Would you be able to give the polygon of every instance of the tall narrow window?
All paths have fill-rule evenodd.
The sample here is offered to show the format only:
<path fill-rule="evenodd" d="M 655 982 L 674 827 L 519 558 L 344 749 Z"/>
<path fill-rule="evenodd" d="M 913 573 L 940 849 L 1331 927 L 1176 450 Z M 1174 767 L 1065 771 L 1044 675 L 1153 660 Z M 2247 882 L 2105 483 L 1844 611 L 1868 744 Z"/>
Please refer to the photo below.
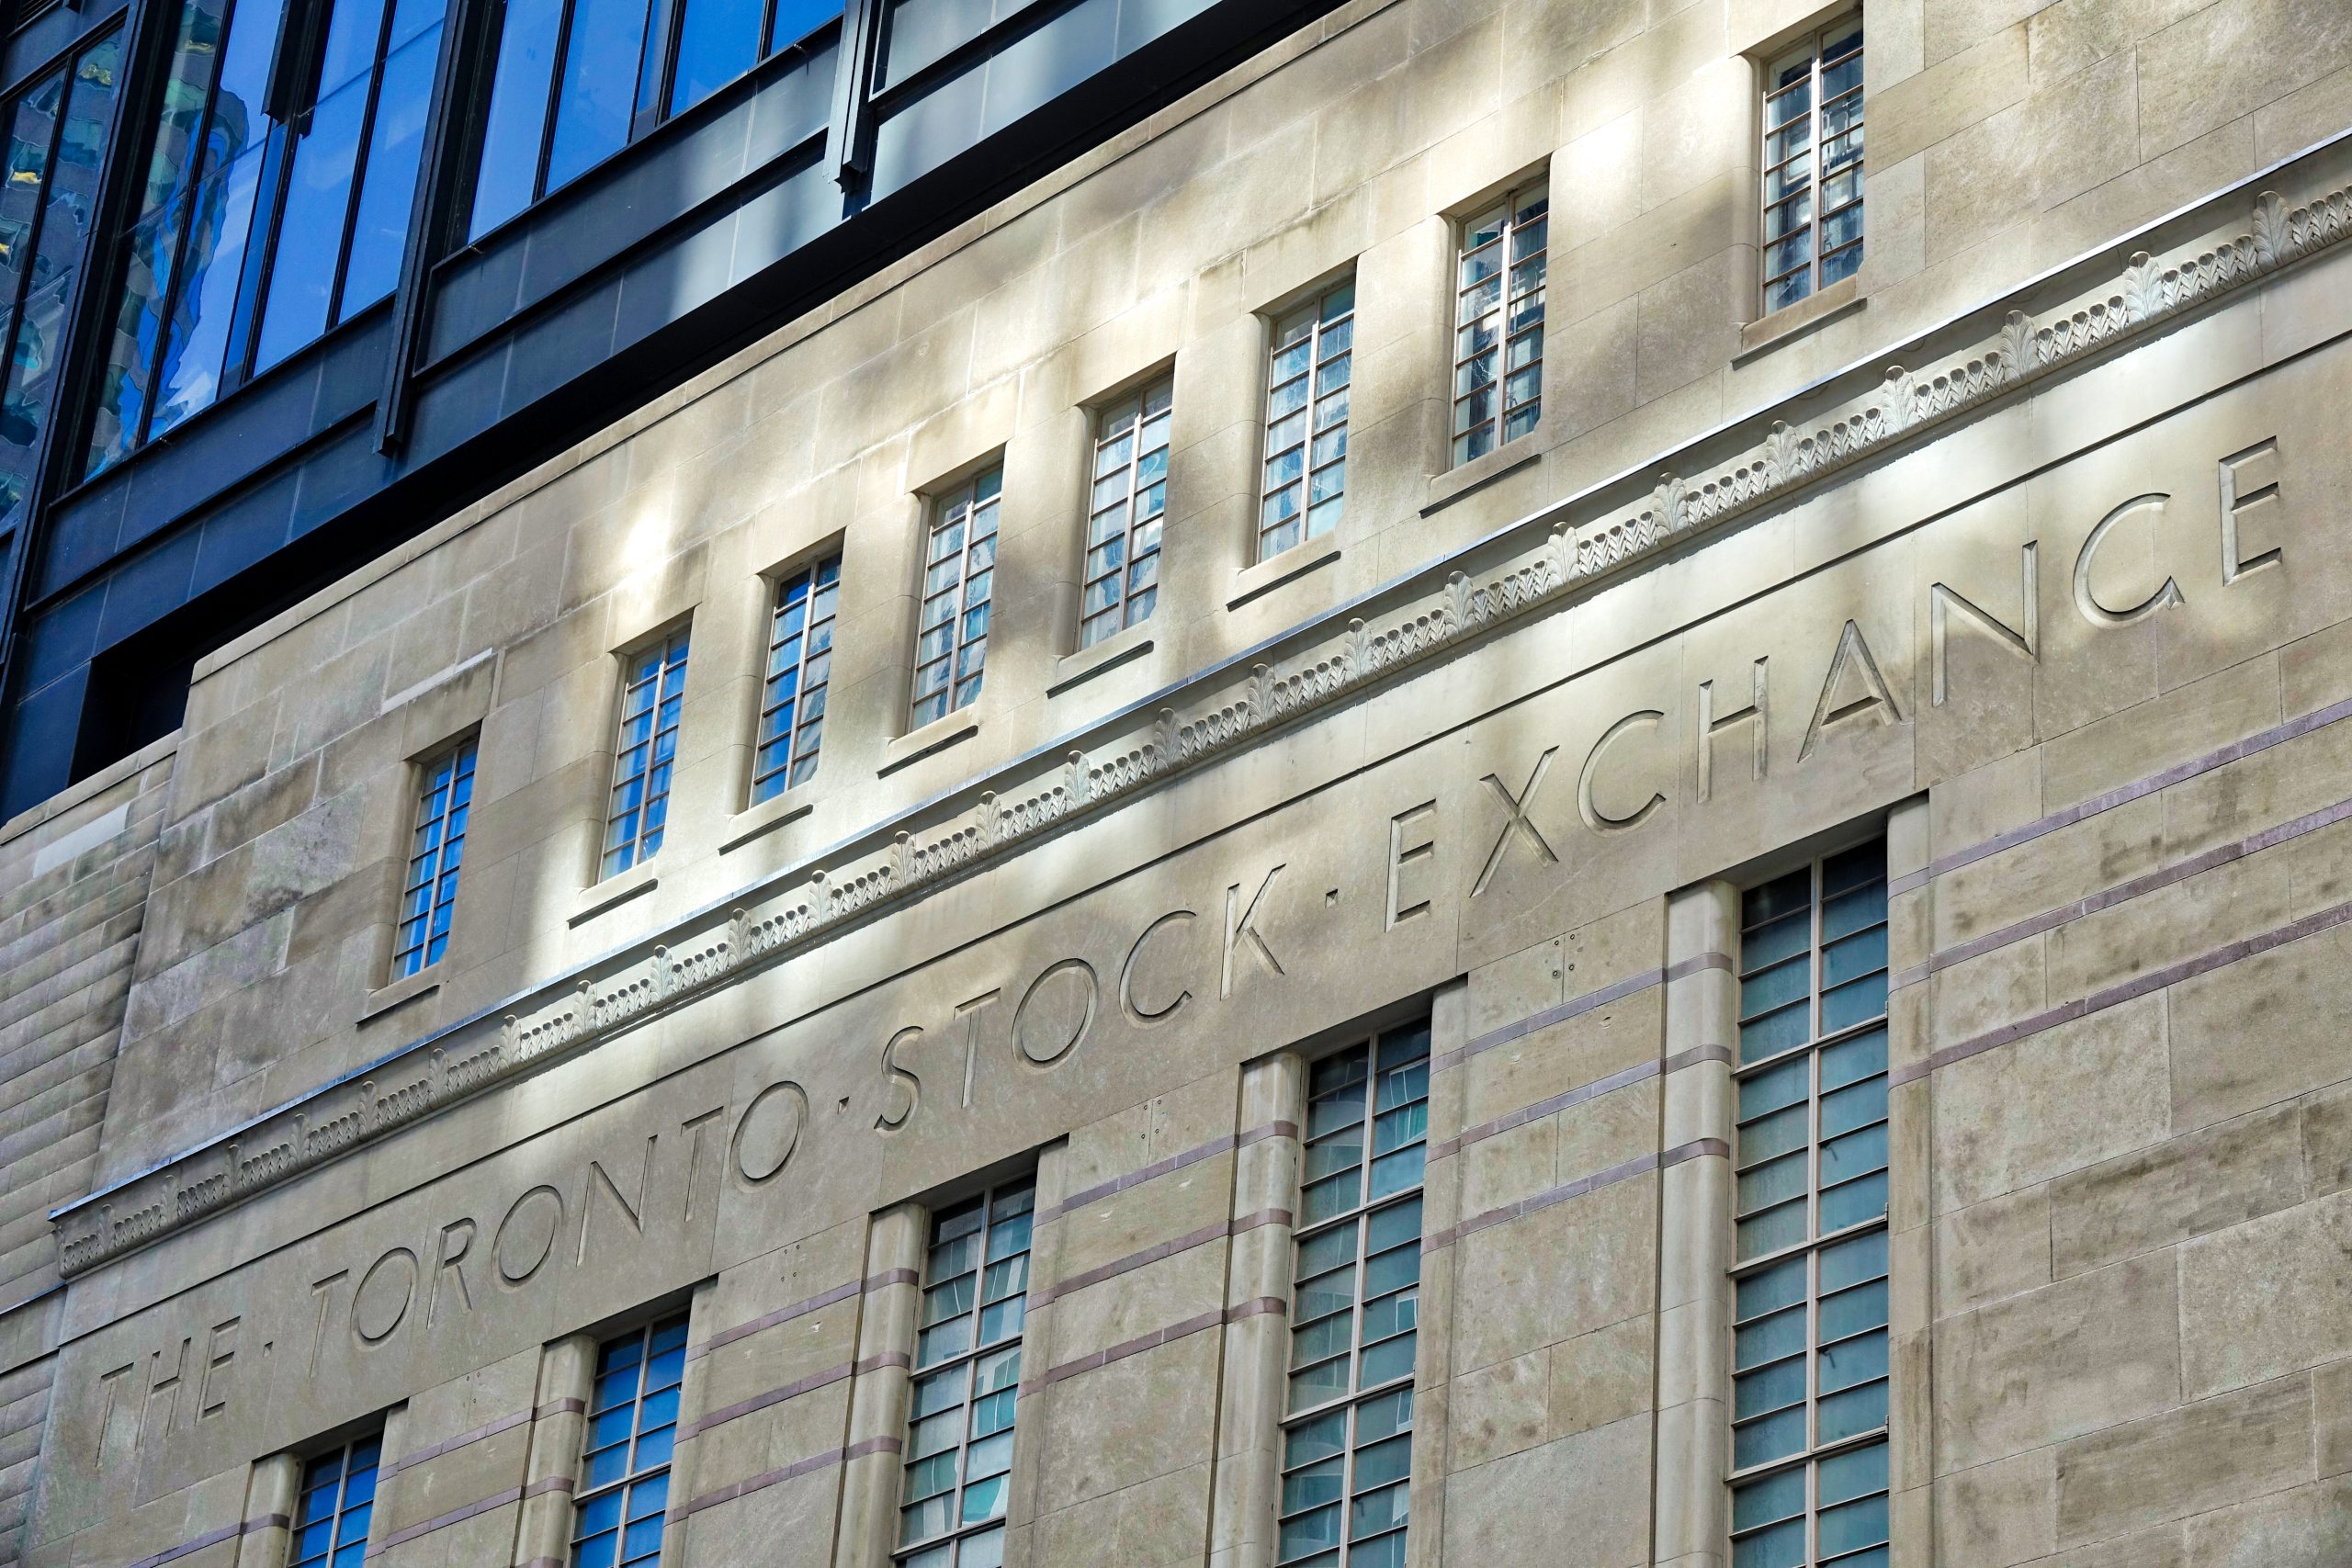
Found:
<path fill-rule="evenodd" d="M 379 1429 L 311 1460 L 305 1468 L 288 1555 L 291 1568 L 359 1568 L 366 1552 L 379 1467 L 382 1433 Z"/>
<path fill-rule="evenodd" d="M 1021 1360 L 1034 1206 L 1034 1178 L 1024 1178 L 935 1213 L 933 1219 L 911 1388 L 897 1562 L 906 1568 L 1001 1568 Z"/>
<path fill-rule="evenodd" d="M 1743 895 L 1741 932 L 1733 1450 L 1733 1561 L 1742 1568 L 1883 1568 L 1888 1543 L 1887 899 L 1883 840 L 1833 854 Z"/>
<path fill-rule="evenodd" d="M 1344 501 L 1355 284 L 1351 278 L 1277 321 L 1273 332 L 1268 380 L 1266 448 L 1257 557 L 1265 559 L 1303 540 L 1327 534 L 1340 520 Z"/>
<path fill-rule="evenodd" d="M 1863 256 L 1863 26 L 1858 12 L 1821 29 L 1769 66 L 1763 103 L 1762 270 L 1764 308 L 1769 313 L 1855 273 Z"/>
<path fill-rule="evenodd" d="M 21 521 L 39 442 L 50 413 L 63 333 L 66 296 L 81 264 L 119 78 L 121 34 L 119 29 L 84 46 L 78 54 L 38 80 L 8 107 L 6 178 L 0 180 L 0 364 L 6 367 L 5 390 L 0 390 L 0 567 L 9 557 L 4 540 Z"/>
<path fill-rule="evenodd" d="M 629 658 L 626 666 L 602 872 L 607 877 L 653 857 L 662 842 L 683 704 L 689 645 L 688 631 L 683 628 Z"/>
<path fill-rule="evenodd" d="M 1311 1067 L 1298 1229 L 1277 1562 L 1319 1568 L 1402 1568 L 1406 1555 L 1429 1077 L 1429 1024 L 1423 1021 L 1317 1063 Z"/>
<path fill-rule="evenodd" d="M 1104 408 L 1098 413 L 1081 604 L 1081 648 L 1149 617 L 1156 601 L 1159 559 L 1169 459 L 1173 378 L 1170 373 Z"/>
<path fill-rule="evenodd" d="M 476 763 L 477 741 L 470 737 L 424 765 L 403 889 L 392 972 L 395 976 L 413 975 L 438 961 L 446 949 L 463 856 Z"/>
<path fill-rule="evenodd" d="M 390 292 L 401 263 L 447 0 L 333 0 L 286 23 L 287 0 L 181 0 L 175 52 L 152 141 L 141 211 L 125 237 L 107 363 L 98 391 L 84 469 L 93 474 Z M 279 39 L 297 39 L 318 28 L 315 76 L 289 87 L 300 111 L 282 123 L 264 108 Z"/>
<path fill-rule="evenodd" d="M 683 1313 L 605 1342 L 599 1349 L 575 1510 L 571 1568 L 631 1568 L 658 1563 L 668 1499 L 670 1464 L 675 1439 L 688 1323 Z"/>
<path fill-rule="evenodd" d="M 1464 226 L 1458 267 L 1453 459 L 1458 466 L 1535 429 L 1541 411 L 1549 200 L 1544 186 L 1516 191 Z"/>
<path fill-rule="evenodd" d="M 779 581 L 772 622 L 752 786 L 752 802 L 763 801 L 810 778 L 817 770 L 830 687 L 830 670 L 842 558 L 838 553 Z"/>
<path fill-rule="evenodd" d="M 969 705 L 980 695 L 987 649 L 1002 474 L 1001 466 L 982 473 L 936 502 L 927 537 L 922 596 L 909 726 L 915 728 Z"/>
<path fill-rule="evenodd" d="M 842 0 L 508 0 L 503 9 L 469 230 L 477 238 L 616 152 L 671 114 L 681 113 L 774 51 L 797 43 L 842 14 Z"/>

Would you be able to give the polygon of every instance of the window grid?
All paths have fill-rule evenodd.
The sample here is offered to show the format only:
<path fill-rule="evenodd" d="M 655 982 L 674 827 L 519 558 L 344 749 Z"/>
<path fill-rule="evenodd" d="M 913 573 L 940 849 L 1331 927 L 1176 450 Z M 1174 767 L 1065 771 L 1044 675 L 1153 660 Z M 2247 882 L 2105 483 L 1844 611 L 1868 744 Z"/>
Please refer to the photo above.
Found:
<path fill-rule="evenodd" d="M 1883 1568 L 1887 1560 L 1887 893 L 1883 840 L 1826 856 L 1742 896 L 1733 1442 L 1733 1568 Z"/>
<path fill-rule="evenodd" d="M 1314 1064 L 1310 1075 L 1298 1225 L 1277 1560 L 1287 1568 L 1403 1568 L 1409 1516 L 1409 1474 L 1429 1081 L 1429 1024 L 1423 1021 Z"/>
<path fill-rule="evenodd" d="M 924 578 L 909 728 L 913 729 L 970 705 L 981 693 L 991 610 L 993 564 L 996 557 L 1002 471 L 1001 466 L 978 475 L 937 502 L 926 539 Z"/>
<path fill-rule="evenodd" d="M 1863 38 L 1861 16 L 1857 12 L 1820 30 L 1769 68 L 1762 113 L 1763 299 L 1766 311 L 1778 310 L 1855 273 L 1863 256 Z"/>
<path fill-rule="evenodd" d="M 571 1568 L 634 1568 L 659 1562 L 689 1323 L 681 1313 L 605 1342 L 599 1348 L 575 1506 Z"/>
<path fill-rule="evenodd" d="M 378 1480 L 382 1435 L 379 1429 L 311 1460 L 305 1467 L 289 1552 L 292 1568 L 359 1568 L 366 1552 Z"/>
<path fill-rule="evenodd" d="M 684 628 L 630 658 L 625 673 L 602 872 L 607 877 L 650 858 L 659 851 L 663 838 L 687 666 L 689 634 Z"/>
<path fill-rule="evenodd" d="M 1026 1177 L 937 1213 L 933 1218 L 912 1379 L 897 1561 L 904 1568 L 1000 1568 L 1003 1561 L 1006 1505 L 1010 1483 L 1034 1214 L 1035 1179 Z"/>
<path fill-rule="evenodd" d="M 838 604 L 841 556 L 836 554 L 779 581 L 768 647 L 751 796 L 754 805 L 808 780 L 817 770 L 829 694 L 831 657 Z"/>
<path fill-rule="evenodd" d="M 1272 333 L 1268 381 L 1266 449 L 1262 479 L 1258 558 L 1266 559 L 1302 541 L 1327 534 L 1339 522 L 1343 508 L 1351 363 L 1354 288 L 1352 277 L 1278 320 Z"/>
<path fill-rule="evenodd" d="M 1139 624 L 1150 615 L 1155 603 L 1171 423 L 1172 375 L 1163 375 L 1147 387 L 1107 406 L 1098 417 L 1081 604 L 1081 647 L 1089 647 L 1125 626 Z"/>
<path fill-rule="evenodd" d="M 1540 417 L 1544 344 L 1544 288 L 1547 271 L 1548 198 L 1544 186 L 1519 190 L 1464 226 L 1458 268 L 1453 460 L 1458 466 L 1533 430 Z"/>
<path fill-rule="evenodd" d="M 461 868 L 478 750 L 477 738 L 470 737 L 424 766 L 403 894 L 392 971 L 396 977 L 413 975 L 439 961 L 446 949 Z"/>

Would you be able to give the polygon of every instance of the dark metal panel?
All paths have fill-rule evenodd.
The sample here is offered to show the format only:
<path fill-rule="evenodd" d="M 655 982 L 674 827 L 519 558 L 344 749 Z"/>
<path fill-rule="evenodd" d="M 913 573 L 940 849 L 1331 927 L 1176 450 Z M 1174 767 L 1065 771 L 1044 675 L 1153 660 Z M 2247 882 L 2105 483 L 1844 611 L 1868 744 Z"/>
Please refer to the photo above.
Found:
<path fill-rule="evenodd" d="M 292 509 L 300 490 L 301 471 L 288 472 L 242 495 L 232 503 L 204 519 L 196 532 L 199 544 L 189 583 L 191 595 L 206 594 L 260 564 L 284 545 L 289 536 Z"/>
<path fill-rule="evenodd" d="M 57 62 L 83 41 L 112 23 L 126 8 L 129 0 L 84 0 L 82 6 L 57 5 L 8 36 L 4 48 L 0 48 L 0 96 L 12 96 L 28 82 Z"/>
<path fill-rule="evenodd" d="M 618 277 L 608 277 L 552 313 L 537 319 L 515 339 L 499 413 L 512 415 L 566 384 L 594 370 L 612 352 L 620 288 Z"/>
<path fill-rule="evenodd" d="M 196 531 L 183 530 L 148 548 L 130 555 L 104 579 L 103 606 L 96 632 L 96 649 L 112 647 L 176 608 L 187 599 L 201 536 Z"/>
<path fill-rule="evenodd" d="M 76 740 L 82 724 L 91 668 L 87 661 L 69 662 L 62 676 L 41 687 L 28 682 L 26 694 L 17 699 L 7 716 L 7 731 L 0 742 L 0 796 L 10 814 L 46 797 L 70 781 Z M 36 628 L 28 626 L 28 642 Z"/>

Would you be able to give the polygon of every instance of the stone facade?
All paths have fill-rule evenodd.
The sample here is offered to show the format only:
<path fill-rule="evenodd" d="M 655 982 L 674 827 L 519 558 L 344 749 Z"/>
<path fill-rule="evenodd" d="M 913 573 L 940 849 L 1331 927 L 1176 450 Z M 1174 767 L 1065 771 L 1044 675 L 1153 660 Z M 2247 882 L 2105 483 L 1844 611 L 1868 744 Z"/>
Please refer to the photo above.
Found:
<path fill-rule="evenodd" d="M 201 664 L 180 739 L 8 828 L 0 1033 L 0 1562 L 283 1565 L 309 1461 L 381 1429 L 371 1552 L 392 1566 L 568 1562 L 601 1345 L 681 1310 L 687 1322 L 662 1561 L 879 1568 L 892 1557 L 933 1220 L 995 1182 L 1035 1176 L 1006 1562 L 1272 1564 L 1314 1064 L 1385 1032 L 1429 1022 L 1408 1561 L 1600 1568 L 1729 1562 L 1744 888 L 1883 835 L 1887 924 L 1888 1539 L 1900 1568 L 2352 1562 L 2352 1065 L 2342 952 L 2352 922 L 2352 581 L 2338 515 L 2352 473 L 2352 24 L 2328 5 L 1870 0 L 1868 258 L 1853 287 L 1758 321 L 1757 61 L 1830 12 L 1757 1 L 1359 0 L 799 323 L 611 429 Z M 1543 422 L 1493 455 L 1447 468 L 1455 220 L 1542 174 L 1554 195 Z M 1350 276 L 1357 306 L 1347 516 L 1325 537 L 1255 563 L 1269 317 Z M 1075 653 L 1092 410 L 1171 366 L 1175 390 L 1160 592 L 1151 619 Z M 978 703 L 906 733 L 926 499 L 1002 463 L 995 629 Z M 775 575 L 840 550 L 831 712 L 814 778 L 747 806 Z M 642 865 L 600 878 L 622 656 L 679 626 L 692 633 L 666 841 Z M 471 733 L 481 761 L 447 955 L 413 976 L 391 972 L 419 761 Z"/>

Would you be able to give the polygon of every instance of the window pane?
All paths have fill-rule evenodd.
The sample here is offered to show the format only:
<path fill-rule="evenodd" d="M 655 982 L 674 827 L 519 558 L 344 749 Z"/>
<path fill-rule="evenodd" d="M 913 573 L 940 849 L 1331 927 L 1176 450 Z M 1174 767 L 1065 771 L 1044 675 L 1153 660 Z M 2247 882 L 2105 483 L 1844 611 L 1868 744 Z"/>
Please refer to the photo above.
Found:
<path fill-rule="evenodd" d="M 632 123 L 640 54 L 648 21 L 648 0 L 575 0 L 548 158 L 547 189 L 556 189 L 627 143 Z"/>
<path fill-rule="evenodd" d="M 681 22 L 670 108 L 672 114 L 686 108 L 750 68 L 758 53 L 763 16 L 761 0 L 682 0 L 684 7 Z"/>
<path fill-rule="evenodd" d="M 390 293 L 396 285 L 401 263 L 442 32 L 436 18 L 431 26 L 399 45 L 383 64 L 367 165 L 353 228 L 349 265 L 338 313 L 339 320 Z"/>
<path fill-rule="evenodd" d="M 535 197 L 545 116 L 561 15 L 561 0 L 507 0 L 469 231 L 475 238 L 524 209 Z"/>

